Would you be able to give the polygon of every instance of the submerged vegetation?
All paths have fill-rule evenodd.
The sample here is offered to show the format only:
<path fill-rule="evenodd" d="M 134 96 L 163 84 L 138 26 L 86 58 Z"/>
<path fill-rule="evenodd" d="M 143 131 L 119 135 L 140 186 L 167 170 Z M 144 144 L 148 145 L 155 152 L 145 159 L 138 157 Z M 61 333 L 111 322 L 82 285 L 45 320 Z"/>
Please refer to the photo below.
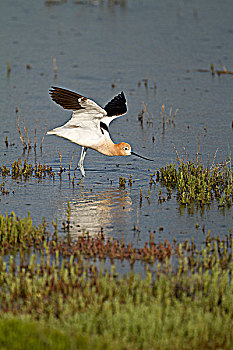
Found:
<path fill-rule="evenodd" d="M 33 226 L 30 216 L 22 219 L 16 218 L 12 212 L 11 216 L 0 216 L 0 310 L 1 318 L 0 345 L 5 348 L 14 348 L 16 343 L 27 349 L 27 340 L 25 336 L 30 328 L 30 344 L 35 345 L 35 349 L 43 348 L 50 349 L 57 347 L 63 349 L 71 347 L 82 349 L 128 349 L 147 349 L 151 348 L 174 349 L 231 349 L 233 338 L 232 328 L 233 324 L 233 284 L 232 280 L 233 260 L 232 256 L 233 242 L 231 231 L 223 240 L 212 238 L 207 233 L 202 249 L 198 250 L 194 243 L 186 241 L 182 244 L 168 243 L 157 245 L 152 240 L 140 251 L 131 246 L 125 247 L 123 242 L 114 241 L 102 236 L 95 238 L 82 237 L 74 242 L 68 235 L 65 239 L 57 237 L 56 232 L 49 233 L 45 221 L 37 227 Z M 123 276 L 118 275 L 114 266 L 117 257 L 123 262 L 132 254 L 145 263 L 145 277 L 133 272 Z M 93 262 L 93 257 L 110 262 L 106 265 Z M 7 337 L 3 334 L 8 328 Z M 151 253 L 156 250 L 156 254 Z"/>
<path fill-rule="evenodd" d="M 7 255 L 10 253 L 24 252 L 32 250 L 43 256 L 47 254 L 58 255 L 63 258 L 72 256 L 72 259 L 79 261 L 83 259 L 108 259 L 112 262 L 116 259 L 130 261 L 131 268 L 136 261 L 148 262 L 152 265 L 156 260 L 163 261 L 171 256 L 173 249 L 177 251 L 178 247 L 174 242 L 173 247 L 167 241 L 156 244 L 151 234 L 148 242 L 141 248 L 136 248 L 133 243 L 129 244 L 125 244 L 123 237 L 120 241 L 107 237 L 102 233 L 93 237 L 87 234 L 79 237 L 73 241 L 69 236 L 69 217 L 67 217 L 67 223 L 62 223 L 68 236 L 59 236 L 57 230 L 57 222 L 51 222 L 54 228 L 54 232 L 50 232 L 47 228 L 48 224 L 45 221 L 37 227 L 32 224 L 32 219 L 29 213 L 27 218 L 20 219 L 13 214 L 0 217 L 0 250 L 2 255 Z"/>
<path fill-rule="evenodd" d="M 40 179 L 46 177 L 46 175 L 54 178 L 55 174 L 53 171 L 51 166 L 39 163 L 35 163 L 34 167 L 30 162 L 29 164 L 25 158 L 23 162 L 23 160 L 14 161 L 11 165 L 12 166 L 8 167 L 5 165 L 0 166 L 0 173 L 3 177 L 10 176 L 14 179 L 26 179 L 30 177 L 34 177 Z"/>
<path fill-rule="evenodd" d="M 203 72 L 201 73 L 210 72 L 212 76 L 218 75 L 216 76 L 227 75 L 233 75 L 233 70 L 231 70 L 227 69 L 225 65 L 220 61 L 221 65 L 222 65 L 222 69 L 217 69 L 217 70 L 215 69 L 213 64 L 210 64 L 210 69 L 197 69 L 198 72 Z"/>
<path fill-rule="evenodd" d="M 17 116 L 16 121 L 16 127 L 18 131 L 20 139 L 22 143 L 23 147 L 24 150 L 28 148 L 30 150 L 32 147 L 29 136 L 28 128 L 26 127 L 25 122 L 23 117 L 22 115 L 23 127 L 25 135 L 24 136 L 20 128 L 20 122 L 19 124 L 20 117 L 20 113 L 19 115 L 18 112 L 18 108 L 16 108 L 16 114 L 18 114 Z M 34 143 L 34 150 L 36 150 L 37 144 L 37 119 L 36 122 L 35 128 Z M 42 139 L 40 144 L 40 148 L 42 151 L 42 147 L 44 140 L 45 136 L 47 127 L 47 121 L 46 121 L 43 133 Z M 27 141 L 26 143 L 25 138 L 26 136 Z"/>
<path fill-rule="evenodd" d="M 186 161 L 180 158 L 177 151 L 178 159 L 178 168 L 175 163 L 169 164 L 156 170 L 154 174 L 150 174 L 149 189 L 146 198 L 150 201 L 150 190 L 153 185 L 161 184 L 161 188 L 158 192 L 158 201 L 161 203 L 166 200 L 162 193 L 162 188 L 166 188 L 167 194 L 167 200 L 171 199 L 172 191 L 176 193 L 176 197 L 180 204 L 185 205 L 189 205 L 195 202 L 199 206 L 203 206 L 210 203 L 215 199 L 219 207 L 228 207 L 232 206 L 233 200 L 233 172 L 231 166 L 231 159 L 222 163 L 214 164 L 215 156 L 211 166 L 209 163 L 206 165 L 199 160 L 198 153 L 196 161 L 189 160 L 186 152 Z M 0 175 L 4 179 L 10 176 L 12 179 L 23 180 L 33 177 L 40 180 L 47 177 L 55 179 L 55 173 L 52 168 L 52 166 L 39 163 L 32 164 L 28 163 L 27 159 L 15 161 L 9 166 L 4 165 L 0 166 Z M 119 176 L 119 187 L 123 189 L 127 186 L 132 187 L 135 181 L 130 173 L 129 179 Z M 60 178 L 64 170 L 61 163 L 62 156 L 58 150 L 60 165 L 59 171 L 57 174 Z M 5 188 L 4 180 L 1 184 L 1 194 L 9 194 L 9 190 Z M 71 167 L 74 155 L 74 151 L 69 166 L 68 177 L 71 181 Z M 75 173 L 77 168 L 75 168 L 72 181 L 74 187 Z M 140 203 L 142 200 L 142 192 L 140 188 Z"/>
<path fill-rule="evenodd" d="M 102 232 L 94 236 L 87 234 L 74 238 L 70 236 L 71 222 L 71 208 L 68 201 L 66 220 L 63 221 L 63 232 L 58 231 L 58 223 L 54 219 L 49 225 L 44 219 L 38 226 L 34 225 L 30 215 L 21 219 L 13 213 L 0 216 L 0 347 L 7 349 L 21 348 L 26 349 L 65 349 L 69 348 L 86 349 L 179 349 L 231 349 L 233 341 L 233 240 L 231 230 L 221 239 L 203 231 L 203 240 L 201 248 L 196 246 L 194 240 L 184 240 L 180 245 L 176 240 L 157 242 L 153 234 L 148 234 L 148 239 L 142 247 L 109 237 Z M 186 160 L 180 158 L 177 151 L 178 165 L 171 164 L 159 169 L 150 175 L 148 192 L 145 198 L 150 202 L 151 191 L 153 186 L 158 189 L 158 202 L 163 202 L 162 188 L 166 188 L 168 201 L 175 192 L 177 200 L 183 205 L 194 203 L 200 206 L 216 201 L 219 207 L 232 206 L 233 196 L 233 176 L 230 161 L 215 165 L 215 156 L 211 165 L 201 163 L 198 150 L 196 162 L 189 160 L 185 150 Z M 55 180 L 55 173 L 51 166 L 38 163 L 29 164 L 27 160 L 18 160 L 7 166 L 0 166 L 1 186 L 1 194 L 6 196 L 9 192 L 5 185 L 8 177 L 18 181 L 23 181 L 33 177 L 40 180 L 48 177 Z M 129 178 L 119 177 L 119 189 L 133 189 L 135 181 L 130 173 Z M 127 265 L 130 271 L 126 275 L 118 274 L 117 266 Z M 60 166 L 56 173 L 61 177 L 64 173 L 61 162 L 62 155 L 59 151 Z M 137 217 L 137 223 L 134 228 L 135 233 L 142 234 Z M 140 207 L 145 194 L 140 187 Z M 143 272 L 139 274 L 135 272 L 139 264 Z M 68 172 L 69 181 L 73 155 L 72 157 Z"/>
<path fill-rule="evenodd" d="M 214 164 L 215 156 L 211 166 L 209 163 L 206 165 L 200 161 L 198 153 L 196 161 L 189 160 L 185 149 L 186 161 L 178 155 L 178 166 L 174 163 L 169 164 L 156 170 L 153 174 L 150 175 L 149 189 L 146 198 L 150 203 L 150 196 L 151 188 L 159 184 L 161 187 L 158 192 L 158 202 L 161 203 L 172 198 L 172 193 L 176 193 L 176 198 L 181 205 L 190 205 L 196 202 L 197 208 L 209 204 L 215 200 L 219 207 L 231 207 L 233 203 L 233 172 L 231 166 L 231 160 L 228 160 L 222 163 Z M 119 184 L 120 188 L 126 188 L 127 185 L 131 187 L 134 182 L 131 173 L 129 179 L 119 176 Z M 167 195 L 166 198 L 162 195 L 162 188 L 166 188 Z M 140 187 L 140 204 L 142 201 L 142 191 Z"/>
<path fill-rule="evenodd" d="M 231 156 L 230 154 L 229 159 L 221 163 L 215 164 L 215 160 L 218 149 L 216 151 L 211 165 L 210 166 L 209 155 L 207 165 L 206 165 L 201 161 L 200 152 L 200 136 L 199 139 L 198 148 L 196 156 L 196 160 L 190 160 L 184 146 L 183 145 L 186 161 L 179 154 L 174 145 L 173 146 L 177 154 L 178 170 L 174 163 L 161 168 L 153 175 L 151 175 L 151 180 L 150 184 L 160 183 L 162 187 L 166 187 L 169 200 L 171 197 L 171 190 L 176 191 L 176 197 L 180 204 L 185 205 L 189 205 L 194 202 L 201 207 L 206 204 L 210 204 L 214 199 L 218 202 L 218 207 L 232 206 L 233 200 L 233 173 L 231 163 Z"/>
<path fill-rule="evenodd" d="M 175 164 L 168 165 L 159 169 L 156 174 L 156 181 L 165 187 L 175 189 L 176 191 L 178 201 L 182 204 L 188 204 L 194 201 L 201 205 L 208 204 L 215 199 L 217 202 L 219 207 L 227 206 L 231 206 L 233 201 L 233 172 L 226 162 L 223 164 L 219 164 L 213 168 L 200 164 L 197 166 L 191 160 L 186 163 L 182 162 L 179 165 L 178 169 L 176 169 Z"/>

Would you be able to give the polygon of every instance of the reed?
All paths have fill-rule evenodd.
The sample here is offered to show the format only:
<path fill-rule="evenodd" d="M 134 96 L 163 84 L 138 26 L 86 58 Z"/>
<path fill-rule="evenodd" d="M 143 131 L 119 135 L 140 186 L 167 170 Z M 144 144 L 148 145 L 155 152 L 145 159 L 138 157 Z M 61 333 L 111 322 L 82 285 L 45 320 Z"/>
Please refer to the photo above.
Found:
<path fill-rule="evenodd" d="M 54 84 L 56 82 L 58 70 L 57 67 L 57 63 L 56 58 L 53 58 L 53 64 L 54 78 Z"/>
<path fill-rule="evenodd" d="M 153 128 L 153 116 L 151 120 L 150 117 L 150 116 L 147 109 L 147 105 L 143 102 L 142 101 L 143 107 L 143 109 L 147 118 L 147 123 L 148 125 L 152 125 Z"/>
<path fill-rule="evenodd" d="M 9 144 L 8 141 L 8 137 L 6 136 L 5 141 L 5 145 L 7 149 Z"/>
<path fill-rule="evenodd" d="M 16 125 L 19 135 L 21 141 L 23 145 L 23 149 L 31 149 L 32 147 L 30 141 L 28 129 L 25 123 L 23 116 L 22 115 L 23 128 L 26 136 L 27 142 L 26 142 L 24 137 L 21 131 L 19 122 L 20 118 L 20 114 L 18 114 L 18 110 L 17 108 L 16 112 L 18 115 L 16 119 Z M 37 144 L 37 130 L 38 122 L 36 119 L 36 123 L 34 133 L 34 150 L 36 150 Z M 40 148 L 42 151 L 42 147 L 46 133 L 47 127 L 47 121 L 46 119 L 43 132 L 42 139 L 40 144 Z"/>
<path fill-rule="evenodd" d="M 27 139 L 28 144 L 28 148 L 31 149 L 31 146 L 29 136 L 27 127 L 26 127 L 24 118 L 22 115 L 23 126 Z"/>
<path fill-rule="evenodd" d="M 70 173 L 73 160 L 75 152 L 75 149 L 73 152 L 69 166 L 69 170 L 68 175 L 70 180 Z"/>
<path fill-rule="evenodd" d="M 36 149 L 37 145 L 37 122 L 38 122 L 36 118 L 35 134 L 35 138 L 34 145 L 34 151 Z"/>
<path fill-rule="evenodd" d="M 59 174 L 60 178 L 63 171 L 62 164 L 62 151 L 61 154 L 58 148 L 57 150 L 59 157 L 60 167 Z"/>
<path fill-rule="evenodd" d="M 214 64 L 211 64 L 210 66 L 210 70 L 208 69 L 197 69 L 197 71 L 202 73 L 205 72 L 210 72 L 213 77 L 217 74 L 217 76 L 226 75 L 233 75 L 233 71 L 226 68 L 226 66 L 220 61 L 221 66 L 222 64 L 222 69 L 217 69 L 217 70 L 214 68 Z"/>
<path fill-rule="evenodd" d="M 161 112 L 162 118 L 163 132 L 165 132 L 165 105 L 163 104 L 161 108 L 163 110 Z"/>
<path fill-rule="evenodd" d="M 6 64 L 7 62 L 7 77 L 9 78 L 11 72 L 11 68 L 9 60 L 7 60 Z"/>
<path fill-rule="evenodd" d="M 43 144 L 47 129 L 47 126 L 48 120 L 46 120 L 45 123 L 44 129 L 41 141 L 40 146 L 41 151 L 42 149 Z"/>
<path fill-rule="evenodd" d="M 23 145 L 23 149 L 26 149 L 27 148 L 27 144 L 21 131 L 19 123 L 20 115 L 21 114 L 19 114 L 16 120 L 16 125 L 19 135 L 21 141 Z"/>

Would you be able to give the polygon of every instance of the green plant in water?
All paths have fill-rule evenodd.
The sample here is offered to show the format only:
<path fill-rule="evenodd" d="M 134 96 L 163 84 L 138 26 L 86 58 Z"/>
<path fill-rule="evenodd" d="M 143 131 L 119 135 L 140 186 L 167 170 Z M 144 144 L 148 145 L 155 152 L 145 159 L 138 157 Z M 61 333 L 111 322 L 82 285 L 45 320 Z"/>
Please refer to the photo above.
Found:
<path fill-rule="evenodd" d="M 121 188 L 125 188 L 126 180 L 127 179 L 121 176 L 119 178 L 119 185 Z"/>
<path fill-rule="evenodd" d="M 26 179 L 30 177 L 34 177 L 40 179 L 41 179 L 47 176 L 55 178 L 54 177 L 55 175 L 53 171 L 51 166 L 39 163 L 35 163 L 35 165 L 29 164 L 28 163 L 26 159 L 23 160 L 14 161 L 11 165 L 11 167 L 6 167 L 8 166 L 2 165 L 0 168 L 0 173 L 3 177 L 10 176 L 14 179 Z"/>
<path fill-rule="evenodd" d="M 137 251 L 133 246 L 125 246 L 124 241 L 117 244 L 114 240 L 83 238 L 73 242 L 57 237 L 57 224 L 53 222 L 55 233 L 49 234 L 45 220 L 37 227 L 33 226 L 30 215 L 22 219 L 18 218 L 13 214 L 0 217 L 0 346 L 7 349 L 22 348 L 39 348 L 44 341 L 48 349 L 68 348 L 72 345 L 80 349 L 166 349 L 223 349 L 230 350 L 233 342 L 233 281 L 231 277 L 233 270 L 233 242 L 231 230 L 223 239 L 211 237 L 209 231 L 202 247 L 199 251 L 193 240 L 177 245 L 175 241 L 172 250 L 166 242 L 159 246 L 153 240 Z M 98 250 L 106 260 L 104 253 L 107 249 L 112 260 L 121 258 L 124 264 L 130 253 L 133 260 L 146 256 L 144 277 L 132 271 L 123 276 L 117 274 L 115 266 L 104 268 L 104 264 L 97 265 L 91 260 L 83 260 L 89 256 L 94 257 Z M 172 255 L 168 255 L 159 263 L 152 267 L 153 252 L 157 249 L 163 254 L 170 251 Z M 8 247 L 19 248 L 19 255 L 13 250 Z M 176 268 L 172 265 L 176 259 Z"/>
<path fill-rule="evenodd" d="M 132 272 L 122 277 L 117 274 L 114 266 L 109 270 L 99 269 L 92 263 L 84 264 L 82 260 L 78 261 L 72 256 L 62 259 L 58 251 L 51 256 L 45 242 L 45 254 L 39 261 L 35 255 L 27 256 L 21 253 L 18 265 L 15 256 L 10 256 L 8 264 L 0 257 L 0 299 L 1 303 L 0 320 L 4 329 L 4 320 L 18 320 L 23 330 L 20 338 L 16 341 L 21 342 L 26 330 L 28 321 L 32 320 L 44 334 L 43 321 L 49 330 L 52 324 L 60 334 L 64 328 L 75 342 L 75 335 L 84 337 L 88 343 L 82 345 L 81 349 L 86 349 L 90 343 L 90 350 L 94 340 L 96 349 L 105 340 L 105 349 L 151 349 L 155 348 L 166 349 L 223 349 L 230 350 L 233 340 L 232 325 L 233 313 L 232 272 L 232 238 L 231 233 L 226 240 L 220 242 L 207 236 L 206 241 L 206 246 L 198 253 L 195 245 L 187 242 L 177 247 L 178 260 L 176 270 L 168 260 L 163 264 L 157 266 L 155 271 L 151 271 L 147 265 L 144 279 L 138 274 Z M 7 341 L 0 330 L 0 341 Z M 39 339 L 33 333 L 28 340 Z M 8 340 L 12 339 L 13 335 L 11 331 L 8 335 Z M 51 328 L 45 339 L 53 332 Z M 17 335 L 19 331 L 17 326 L 15 331 Z"/>
<path fill-rule="evenodd" d="M 194 201 L 195 201 L 200 205 L 208 204 L 215 199 L 217 202 L 219 207 L 228 206 L 232 206 L 233 200 L 233 190 L 232 171 L 230 162 L 228 161 L 221 164 L 213 165 L 210 167 L 200 163 L 197 157 L 197 161 L 196 165 L 193 161 L 187 159 L 186 163 L 179 158 L 179 165 L 177 169 L 174 163 L 158 169 L 156 175 L 156 181 L 160 183 L 163 186 L 176 190 L 177 198 L 180 203 L 186 205 Z"/>

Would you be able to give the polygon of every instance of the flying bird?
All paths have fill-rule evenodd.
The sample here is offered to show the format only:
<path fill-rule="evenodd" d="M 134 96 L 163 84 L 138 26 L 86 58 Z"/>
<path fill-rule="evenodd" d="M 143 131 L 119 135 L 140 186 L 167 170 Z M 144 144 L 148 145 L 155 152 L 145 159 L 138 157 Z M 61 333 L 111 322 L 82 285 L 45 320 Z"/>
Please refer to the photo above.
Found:
<path fill-rule="evenodd" d="M 111 139 L 108 127 L 112 120 L 123 115 L 127 112 L 127 104 L 124 92 L 122 92 L 116 96 L 102 108 L 92 100 L 77 93 L 69 90 L 58 87 L 52 87 L 49 91 L 52 100 L 64 108 L 64 109 L 73 110 L 71 118 L 68 122 L 61 126 L 47 132 L 47 134 L 59 136 L 69 140 L 74 143 L 78 144 L 82 147 L 80 159 L 78 165 L 83 177 L 85 176 L 85 172 L 83 164 L 88 147 L 108 156 L 125 156 L 134 155 L 147 160 L 152 160 L 134 153 L 131 149 L 131 147 L 128 143 L 122 142 L 115 144 Z"/>

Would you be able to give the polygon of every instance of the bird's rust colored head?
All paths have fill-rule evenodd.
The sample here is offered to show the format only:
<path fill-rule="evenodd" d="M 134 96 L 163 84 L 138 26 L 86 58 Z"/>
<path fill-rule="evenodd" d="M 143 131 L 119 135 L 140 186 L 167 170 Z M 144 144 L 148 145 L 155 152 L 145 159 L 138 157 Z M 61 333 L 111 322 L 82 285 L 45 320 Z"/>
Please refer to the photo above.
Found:
<path fill-rule="evenodd" d="M 120 143 L 116 145 L 117 149 L 117 152 L 119 156 L 127 156 L 131 155 L 131 147 L 128 143 L 122 142 L 120 142 Z"/>

